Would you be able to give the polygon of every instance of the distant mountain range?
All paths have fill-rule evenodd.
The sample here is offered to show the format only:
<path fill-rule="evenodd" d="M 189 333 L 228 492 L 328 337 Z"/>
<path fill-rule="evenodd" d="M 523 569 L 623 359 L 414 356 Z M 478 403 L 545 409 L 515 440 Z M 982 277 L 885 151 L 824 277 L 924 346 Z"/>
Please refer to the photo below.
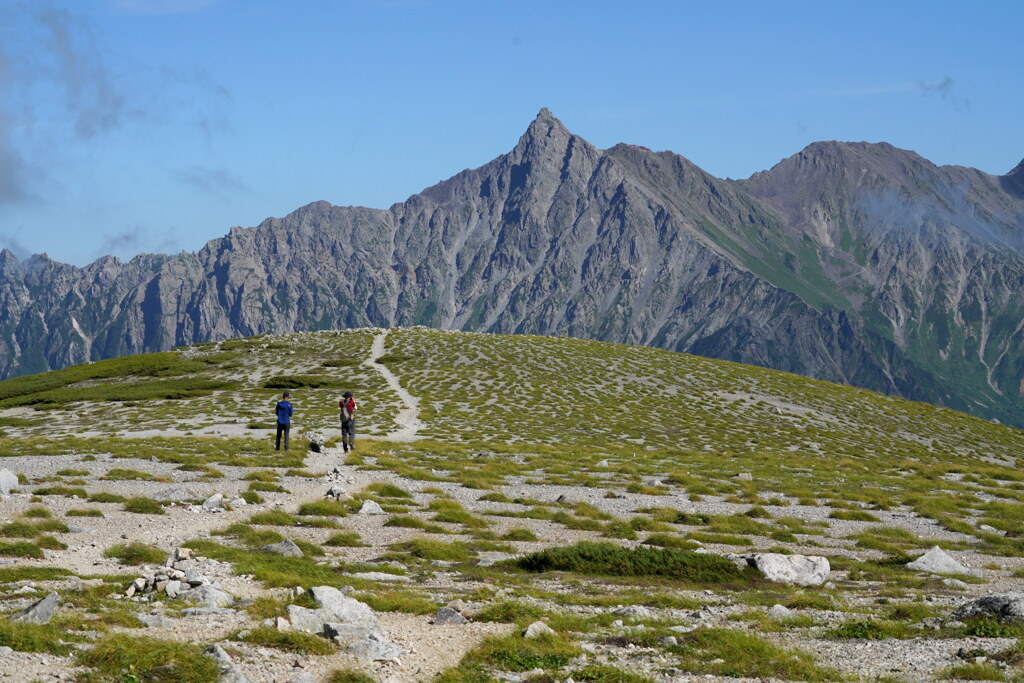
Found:
<path fill-rule="evenodd" d="M 37 255 L 20 262 L 8 251 L 0 252 L 0 376 L 10 376 L 201 341 L 259 334 L 360 326 L 422 325 L 466 330 L 572 336 L 660 347 L 774 368 L 938 404 L 1021 427 L 1024 419 L 1024 162 L 1004 177 L 958 166 L 936 166 L 916 154 L 887 144 L 819 142 L 744 181 L 716 179 L 678 154 L 622 144 L 603 151 L 569 132 L 549 111 L 543 109 L 510 153 L 437 184 L 386 210 L 313 203 L 253 228 L 235 228 L 196 253 L 139 256 L 126 263 L 108 256 L 80 269 Z"/>

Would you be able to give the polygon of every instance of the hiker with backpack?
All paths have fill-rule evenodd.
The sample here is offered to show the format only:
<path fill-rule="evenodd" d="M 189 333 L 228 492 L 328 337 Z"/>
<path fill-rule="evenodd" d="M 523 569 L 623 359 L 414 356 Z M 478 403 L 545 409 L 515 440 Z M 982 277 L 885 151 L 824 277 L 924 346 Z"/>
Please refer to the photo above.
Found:
<path fill-rule="evenodd" d="M 291 419 L 294 409 L 293 404 L 289 401 L 290 393 L 286 391 L 283 394 L 282 400 L 277 403 L 275 410 L 277 418 L 276 445 L 275 450 L 279 451 L 281 447 L 282 433 L 284 437 L 284 450 L 289 451 L 289 436 Z"/>
<path fill-rule="evenodd" d="M 352 392 L 347 391 L 339 402 L 340 414 L 340 420 L 342 435 L 342 443 L 344 452 L 347 453 L 350 449 L 354 450 L 354 415 L 356 408 L 356 403 L 354 398 Z"/>

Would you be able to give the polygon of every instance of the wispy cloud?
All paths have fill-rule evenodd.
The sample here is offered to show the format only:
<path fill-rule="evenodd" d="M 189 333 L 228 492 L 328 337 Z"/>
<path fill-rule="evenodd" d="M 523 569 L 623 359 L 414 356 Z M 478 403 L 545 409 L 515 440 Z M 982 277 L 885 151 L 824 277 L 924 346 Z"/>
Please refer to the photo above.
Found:
<path fill-rule="evenodd" d="M 141 64 L 115 57 L 105 42 L 100 30 L 88 17 L 44 2 L 0 5 L 0 25 L 6 29 L 0 48 L 0 207 L 47 194 L 41 187 L 48 177 L 45 168 L 58 166 L 63 150 L 128 131 L 136 132 L 176 124 L 191 125 L 196 134 L 209 145 L 215 136 L 230 129 L 228 114 L 232 94 L 200 67 L 187 69 Z M 126 10 L 197 11 L 212 4 L 209 0 L 119 0 Z M 49 156 L 46 163 L 34 161 Z"/>
<path fill-rule="evenodd" d="M 9 233 L 0 233 L 0 250 L 4 249 L 8 249 L 17 257 L 19 261 L 23 260 L 29 256 L 30 252 L 28 248 L 24 246 L 16 236 Z"/>
<path fill-rule="evenodd" d="M 249 188 L 244 181 L 224 168 L 211 168 L 195 165 L 187 169 L 175 171 L 173 175 L 177 181 L 210 194 L 221 195 L 233 192 L 249 190 Z"/>
<path fill-rule="evenodd" d="M 170 231 L 162 234 L 152 231 L 141 225 L 135 224 L 116 231 L 104 234 L 101 241 L 91 256 L 95 259 L 103 256 L 112 255 L 124 258 L 130 258 L 141 252 L 152 250 L 158 253 L 168 253 L 178 248 L 178 242 Z"/>
<path fill-rule="evenodd" d="M 76 133 L 84 138 L 91 138 L 116 128 L 130 118 L 135 119 L 141 117 L 141 112 L 131 107 L 128 97 L 107 62 L 92 26 L 82 18 L 71 15 L 68 11 L 45 6 L 36 12 L 36 20 L 41 28 L 53 59 L 53 82 L 63 90 L 65 108 L 73 120 Z"/>
<path fill-rule="evenodd" d="M 918 85 L 921 92 L 926 96 L 936 95 L 942 100 L 947 103 L 955 106 L 969 109 L 972 103 L 968 98 L 960 97 L 955 88 L 955 80 L 947 74 L 940 81 L 936 82 L 920 82 Z"/>

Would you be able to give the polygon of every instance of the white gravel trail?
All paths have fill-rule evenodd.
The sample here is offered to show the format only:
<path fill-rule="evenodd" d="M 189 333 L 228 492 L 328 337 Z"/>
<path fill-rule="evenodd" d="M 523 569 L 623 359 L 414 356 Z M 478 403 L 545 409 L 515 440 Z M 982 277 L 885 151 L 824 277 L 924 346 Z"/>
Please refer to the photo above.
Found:
<path fill-rule="evenodd" d="M 381 437 L 386 440 L 402 442 L 414 441 L 419 438 L 418 433 L 424 426 L 419 417 L 419 399 L 411 395 L 400 383 L 395 375 L 384 365 L 376 362 L 385 352 L 385 344 L 389 331 L 385 330 L 375 337 L 371 349 L 370 357 L 363 364 L 379 372 L 393 391 L 398 395 L 404 407 L 400 409 L 395 419 L 397 429 Z"/>

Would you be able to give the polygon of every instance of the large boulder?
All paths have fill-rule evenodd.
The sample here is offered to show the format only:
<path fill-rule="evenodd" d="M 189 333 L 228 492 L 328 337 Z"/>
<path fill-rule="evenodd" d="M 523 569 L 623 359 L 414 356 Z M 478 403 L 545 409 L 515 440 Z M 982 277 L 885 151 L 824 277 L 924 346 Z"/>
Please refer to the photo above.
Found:
<path fill-rule="evenodd" d="M 375 629 L 380 629 L 380 625 L 372 609 L 363 602 L 347 596 L 336 588 L 328 586 L 311 587 L 309 592 L 325 617 L 325 622 L 349 624 L 364 626 Z"/>
<path fill-rule="evenodd" d="M 908 569 L 936 574 L 971 574 L 972 570 L 956 560 L 936 545 L 915 560 L 905 565 Z"/>
<path fill-rule="evenodd" d="M 390 661 L 398 658 L 402 653 L 401 647 L 388 642 L 382 628 L 373 611 L 368 605 L 345 595 L 338 589 L 327 586 L 312 587 L 309 593 L 318 606 L 316 610 L 290 604 L 287 609 L 291 630 L 320 634 L 337 642 L 344 652 L 367 661 Z"/>
<path fill-rule="evenodd" d="M 754 567 L 770 581 L 803 586 L 810 586 L 821 585 L 827 581 L 830 571 L 830 565 L 827 558 L 818 556 L 790 555 L 775 553 L 754 553 L 748 560 L 749 564 Z"/>
<path fill-rule="evenodd" d="M 1013 591 L 1005 593 L 990 595 L 973 600 L 962 605 L 951 614 L 951 619 L 959 621 L 974 618 L 992 618 L 1002 622 L 1020 624 L 1024 623 L 1024 591 Z"/>

